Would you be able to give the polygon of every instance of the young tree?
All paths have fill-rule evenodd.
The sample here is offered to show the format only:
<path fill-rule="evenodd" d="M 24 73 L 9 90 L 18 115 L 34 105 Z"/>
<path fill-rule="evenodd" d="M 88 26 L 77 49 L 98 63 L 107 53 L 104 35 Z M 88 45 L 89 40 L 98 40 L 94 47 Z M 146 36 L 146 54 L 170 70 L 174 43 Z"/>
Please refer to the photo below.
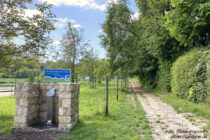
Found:
<path fill-rule="evenodd" d="M 101 42 L 103 46 L 104 46 L 108 53 L 109 60 L 112 73 L 116 72 L 119 69 L 121 69 L 123 73 L 123 77 L 125 77 L 129 74 L 132 73 L 133 65 L 134 62 L 133 59 L 136 55 L 137 50 L 136 52 L 135 50 L 136 48 L 135 44 L 136 34 L 133 34 L 133 30 L 134 26 L 131 15 L 132 14 L 129 9 L 127 5 L 126 0 L 121 0 L 117 2 L 119 3 L 111 3 L 108 8 L 107 13 L 106 19 L 102 27 L 104 33 L 101 37 Z"/>
<path fill-rule="evenodd" d="M 110 69 L 108 60 L 104 59 L 100 60 L 99 59 L 98 65 L 96 69 L 96 76 L 98 83 L 101 83 L 104 79 L 105 81 L 106 75 L 110 73 Z"/>
<path fill-rule="evenodd" d="M 98 59 L 94 53 L 93 49 L 90 50 L 85 52 L 83 58 L 81 60 L 82 65 L 81 68 L 80 72 L 81 72 L 85 75 L 89 77 L 90 83 L 91 84 L 92 82 L 92 86 L 91 86 L 93 89 L 94 85 L 94 84 L 96 80 L 95 77 L 96 79 L 96 69 L 98 65 Z"/>
<path fill-rule="evenodd" d="M 75 69 L 76 65 L 79 61 L 83 55 L 85 50 L 85 47 L 88 46 L 88 43 L 84 41 L 83 31 L 80 27 L 80 29 L 74 28 L 70 22 L 69 22 L 66 29 L 66 33 L 63 36 L 63 38 L 61 42 L 63 54 L 64 60 L 68 62 L 71 69 L 71 81 L 74 82 L 75 78 Z"/>

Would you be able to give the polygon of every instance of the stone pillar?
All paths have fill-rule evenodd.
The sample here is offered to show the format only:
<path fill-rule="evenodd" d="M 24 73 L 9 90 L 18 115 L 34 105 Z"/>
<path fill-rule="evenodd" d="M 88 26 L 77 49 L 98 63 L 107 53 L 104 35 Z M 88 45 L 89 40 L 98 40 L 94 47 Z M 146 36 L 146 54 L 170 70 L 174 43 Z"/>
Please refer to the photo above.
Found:
<path fill-rule="evenodd" d="M 37 121 L 38 121 L 39 105 L 38 101 L 39 99 L 39 85 L 34 83 L 17 83 L 16 86 L 16 106 L 14 123 L 14 127 L 26 127 L 32 124 Z"/>
<path fill-rule="evenodd" d="M 59 126 L 57 127 L 62 128 L 70 128 L 70 129 L 77 123 L 79 116 L 79 90 L 80 88 L 78 84 L 60 84 L 59 87 Z"/>

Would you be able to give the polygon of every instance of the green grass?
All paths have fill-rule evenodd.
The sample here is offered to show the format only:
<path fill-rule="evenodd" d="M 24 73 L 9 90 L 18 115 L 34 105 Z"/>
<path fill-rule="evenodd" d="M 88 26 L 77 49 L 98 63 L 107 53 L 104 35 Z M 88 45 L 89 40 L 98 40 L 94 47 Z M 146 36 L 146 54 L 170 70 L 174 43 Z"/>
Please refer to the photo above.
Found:
<path fill-rule="evenodd" d="M 12 95 L 11 97 L 1 97 L 0 100 L 0 135 L 11 132 L 12 126 L 13 128 L 13 124 L 15 109 L 15 99 Z"/>
<path fill-rule="evenodd" d="M 116 82 L 112 81 L 109 85 L 109 115 L 105 117 L 105 84 L 97 85 L 97 89 L 90 89 L 88 85 L 82 85 L 80 96 L 80 120 L 77 126 L 72 130 L 71 134 L 72 138 L 67 138 L 74 140 L 114 140 L 112 139 L 121 140 L 135 140 L 139 139 L 141 134 L 145 134 L 144 139 L 151 139 L 151 132 L 149 127 L 148 122 L 145 116 L 143 109 L 139 106 L 137 110 L 134 110 L 132 105 L 128 99 L 126 93 L 119 93 L 119 99 L 120 100 L 116 101 Z"/>
<path fill-rule="evenodd" d="M 0 78 L 0 82 L 15 82 L 15 79 L 13 78 Z M 18 79 L 17 77 L 16 82 L 24 82 L 28 79 L 24 78 L 19 79 L 21 78 Z"/>
<path fill-rule="evenodd" d="M 96 89 L 91 89 L 88 84 L 83 82 L 81 86 L 80 92 L 79 115 L 79 121 L 77 125 L 73 129 L 70 133 L 71 137 L 70 140 L 116 140 L 139 140 L 139 138 L 143 139 L 148 140 L 152 139 L 151 132 L 148 121 L 143 110 L 141 106 L 138 102 L 135 95 L 135 102 L 137 106 L 137 110 L 134 110 L 133 106 L 130 101 L 127 97 L 127 93 L 123 92 L 119 92 L 119 101 L 116 100 L 116 81 L 111 81 L 109 84 L 109 115 L 105 117 L 105 83 L 98 85 Z M 0 135 L 11 132 L 13 126 L 13 122 L 15 109 L 15 101 L 14 97 L 2 97 L 0 100 Z"/>

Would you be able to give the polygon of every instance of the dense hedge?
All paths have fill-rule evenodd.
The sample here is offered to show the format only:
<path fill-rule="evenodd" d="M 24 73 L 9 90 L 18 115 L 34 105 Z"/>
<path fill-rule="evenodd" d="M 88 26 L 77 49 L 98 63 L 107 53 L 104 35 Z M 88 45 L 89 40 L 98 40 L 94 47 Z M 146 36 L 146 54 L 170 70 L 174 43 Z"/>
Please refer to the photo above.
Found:
<path fill-rule="evenodd" d="M 202 101 L 206 101 L 208 96 L 208 92 L 207 89 L 208 85 L 207 81 L 209 81 L 207 74 L 209 71 L 207 68 L 207 63 L 209 63 L 210 53 L 210 49 L 204 48 L 206 49 L 194 49 L 189 52 L 186 54 L 180 57 L 174 62 L 172 67 L 171 70 L 171 84 L 172 92 L 178 96 L 182 98 L 186 98 L 189 100 L 197 103 Z"/>

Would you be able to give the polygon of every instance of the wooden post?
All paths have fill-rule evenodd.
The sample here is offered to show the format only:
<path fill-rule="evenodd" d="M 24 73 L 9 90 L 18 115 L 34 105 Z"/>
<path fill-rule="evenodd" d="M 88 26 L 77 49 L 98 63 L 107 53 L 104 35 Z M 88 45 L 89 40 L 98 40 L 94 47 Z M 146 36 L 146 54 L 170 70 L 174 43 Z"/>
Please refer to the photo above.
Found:
<path fill-rule="evenodd" d="M 117 96 L 116 97 L 118 102 L 118 77 L 117 79 Z"/>
<path fill-rule="evenodd" d="M 106 77 L 106 109 L 105 114 L 107 117 L 108 113 L 108 74 Z"/>
<path fill-rule="evenodd" d="M 122 93 L 122 79 L 120 79 L 120 83 L 121 81 L 120 86 L 120 90 Z"/>
<path fill-rule="evenodd" d="M 95 87 L 96 89 L 96 84 L 97 80 L 96 82 L 96 76 L 95 79 Z"/>

